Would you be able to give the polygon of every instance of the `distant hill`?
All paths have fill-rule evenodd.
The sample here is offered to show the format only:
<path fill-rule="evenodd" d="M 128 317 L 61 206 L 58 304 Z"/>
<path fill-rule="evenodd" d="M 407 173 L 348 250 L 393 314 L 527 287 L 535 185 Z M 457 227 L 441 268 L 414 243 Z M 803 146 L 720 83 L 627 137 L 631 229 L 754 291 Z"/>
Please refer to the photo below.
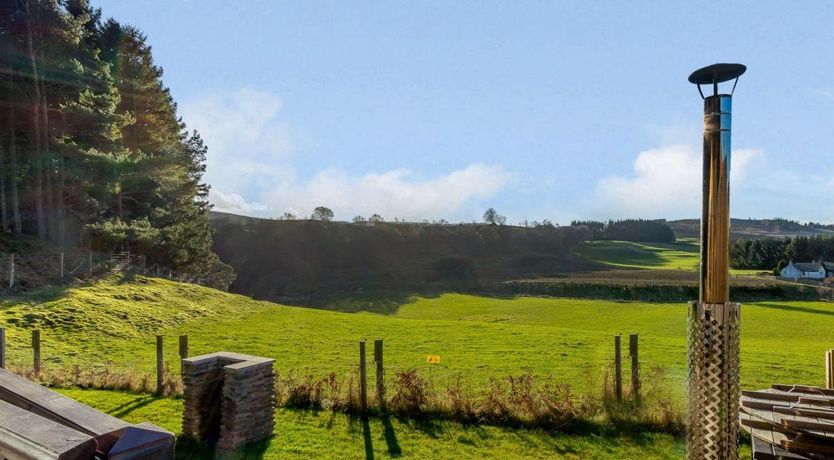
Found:
<path fill-rule="evenodd" d="M 238 275 L 230 291 L 264 299 L 276 299 L 369 289 L 399 289 L 420 287 L 427 284 L 469 282 L 475 280 L 504 280 L 516 277 L 578 272 L 597 269 L 599 265 L 571 254 L 591 236 L 587 227 L 560 227 L 548 226 L 526 227 L 480 224 L 358 223 L 263 219 L 213 212 L 209 216 L 215 228 L 214 247 L 221 259 L 235 268 Z"/>
<path fill-rule="evenodd" d="M 778 219 L 731 219 L 731 239 L 737 239 L 744 238 L 748 239 L 755 238 L 827 235 L 834 236 L 834 225 L 804 224 L 794 221 Z M 700 219 L 682 219 L 667 222 L 678 238 L 697 238 L 700 234 Z"/>

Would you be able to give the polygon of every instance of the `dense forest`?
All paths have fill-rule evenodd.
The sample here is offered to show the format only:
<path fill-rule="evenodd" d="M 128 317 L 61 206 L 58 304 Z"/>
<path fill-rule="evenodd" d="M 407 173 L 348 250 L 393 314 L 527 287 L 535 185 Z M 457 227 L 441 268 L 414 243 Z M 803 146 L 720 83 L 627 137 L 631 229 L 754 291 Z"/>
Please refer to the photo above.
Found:
<path fill-rule="evenodd" d="M 792 260 L 796 262 L 808 262 L 816 260 L 834 261 L 834 237 L 820 236 L 807 237 L 803 236 L 780 239 L 771 238 L 757 239 L 741 239 L 733 241 L 731 245 L 731 267 L 742 269 L 752 269 L 773 270 L 777 272 Z"/>
<path fill-rule="evenodd" d="M 665 220 L 624 219 L 626 220 L 610 220 L 606 222 L 598 221 L 572 221 L 571 226 L 584 226 L 591 230 L 592 240 L 614 240 L 638 242 L 671 242 L 675 241 L 675 234 Z"/>
<path fill-rule="evenodd" d="M 100 10 L 92 8 L 87 0 L 6 0 L 0 3 L 0 170 L 0 231 L 33 235 L 63 246 L 82 246 L 104 251 L 122 249 L 144 254 L 149 261 L 212 279 L 212 284 L 224 288 L 234 277 L 233 271 L 212 252 L 212 228 L 208 220 L 208 187 L 201 182 L 205 166 L 206 147 L 197 132 L 189 131 L 178 116 L 176 104 L 162 81 L 162 69 L 155 65 L 146 37 L 138 30 L 113 19 L 103 20 Z"/>
<path fill-rule="evenodd" d="M 786 238 L 797 236 L 808 236 L 823 235 L 834 236 L 834 225 L 827 225 L 813 222 L 803 223 L 783 218 L 761 219 L 744 219 L 732 218 L 730 229 L 732 240 L 741 239 Z M 698 238 L 700 234 L 700 219 L 681 219 L 667 222 L 678 238 Z"/>
<path fill-rule="evenodd" d="M 432 283 L 451 283 L 490 279 L 506 279 L 515 276 L 580 271 L 589 263 L 571 258 L 568 254 L 591 236 L 585 227 L 558 227 L 552 226 L 524 227 L 472 224 L 452 224 L 440 225 L 405 223 L 365 222 L 350 223 L 319 220 L 268 220 L 218 213 L 211 213 L 217 234 L 215 250 L 223 260 L 232 265 L 239 275 L 231 287 L 231 291 L 261 298 L 279 299 L 288 296 L 298 296 L 363 289 L 393 289 L 417 287 Z"/>

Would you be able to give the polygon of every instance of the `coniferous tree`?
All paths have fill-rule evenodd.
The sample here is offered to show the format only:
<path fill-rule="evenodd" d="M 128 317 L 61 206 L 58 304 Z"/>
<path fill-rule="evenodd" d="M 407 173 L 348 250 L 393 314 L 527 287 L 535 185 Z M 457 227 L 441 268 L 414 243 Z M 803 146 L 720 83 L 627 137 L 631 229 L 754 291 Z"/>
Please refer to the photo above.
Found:
<path fill-rule="evenodd" d="M 100 10 L 91 7 L 88 0 L 13 0 L 0 4 L 0 130 L 0 225 L 3 231 L 32 234 L 63 244 L 88 245 L 101 249 L 131 248 L 168 267 L 213 276 L 223 288 L 233 279 L 232 271 L 211 252 L 212 229 L 208 220 L 208 186 L 202 183 L 206 149 L 197 133 L 188 131 L 177 115 L 176 104 L 162 81 L 162 70 L 155 64 L 145 36 L 134 27 L 124 26 L 112 19 L 102 22 Z"/>

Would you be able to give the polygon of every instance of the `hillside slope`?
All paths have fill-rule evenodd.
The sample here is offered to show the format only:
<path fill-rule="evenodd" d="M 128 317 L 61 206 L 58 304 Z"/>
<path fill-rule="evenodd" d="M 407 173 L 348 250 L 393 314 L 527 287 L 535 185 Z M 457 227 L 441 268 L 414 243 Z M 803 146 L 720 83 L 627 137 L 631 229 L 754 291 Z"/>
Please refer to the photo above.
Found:
<path fill-rule="evenodd" d="M 570 252 L 590 237 L 586 227 L 523 227 L 475 224 L 364 223 L 326 222 L 307 220 L 267 220 L 213 212 L 211 218 L 216 231 L 214 249 L 224 261 L 233 267 L 239 275 L 229 290 L 258 298 L 275 300 L 365 289 L 410 289 L 432 283 L 455 283 L 494 279 L 503 280 L 519 276 L 546 275 L 597 269 L 596 263 L 572 257 Z"/>

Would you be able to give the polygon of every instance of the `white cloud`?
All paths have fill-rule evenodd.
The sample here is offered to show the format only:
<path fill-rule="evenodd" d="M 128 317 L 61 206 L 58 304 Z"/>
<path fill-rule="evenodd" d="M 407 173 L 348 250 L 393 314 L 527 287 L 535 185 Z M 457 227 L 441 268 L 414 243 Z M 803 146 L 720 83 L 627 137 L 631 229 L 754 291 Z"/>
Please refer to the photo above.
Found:
<path fill-rule="evenodd" d="M 377 213 L 388 219 L 395 217 L 416 220 L 427 218 L 455 218 L 459 209 L 472 200 L 492 197 L 511 179 L 511 174 L 498 166 L 475 164 L 432 179 L 418 179 L 410 171 L 403 169 L 360 175 L 351 175 L 337 168 L 321 171 L 305 183 L 288 183 L 278 184 L 265 195 L 272 212 L 277 215 L 286 210 L 296 210 L 299 215 L 308 215 L 317 206 L 324 205 L 330 207 L 340 218 L 347 219 L 355 215 L 368 215 Z"/>
<path fill-rule="evenodd" d="M 307 141 L 301 132 L 280 118 L 282 101 L 272 93 L 245 88 L 234 92 L 214 94 L 183 104 L 183 117 L 189 126 L 199 130 L 208 147 L 206 180 L 212 187 L 210 199 L 216 210 L 258 216 L 278 216 L 286 212 L 307 217 L 316 206 L 329 206 L 340 219 L 377 213 L 390 220 L 395 217 L 413 220 L 440 218 L 459 219 L 462 208 L 474 200 L 492 197 L 509 182 L 511 174 L 499 166 L 476 164 L 435 177 L 425 178 L 405 169 L 356 174 L 337 168 L 325 168 L 308 179 L 298 177 L 293 168 L 293 157 Z"/>
<path fill-rule="evenodd" d="M 261 181 L 269 181 L 269 177 L 280 177 L 286 169 L 282 167 L 305 136 L 279 118 L 283 102 L 272 93 L 245 88 L 233 92 L 212 94 L 198 99 L 187 101 L 182 108 L 183 118 L 189 127 L 199 130 L 208 147 L 206 181 L 228 196 L 234 193 L 243 194 L 250 188 L 257 187 Z"/>
<path fill-rule="evenodd" d="M 267 206 L 260 203 L 251 203 L 246 201 L 241 195 L 234 193 L 226 193 L 213 189 L 210 193 L 209 199 L 214 206 L 215 211 L 227 212 L 237 214 L 257 214 L 267 210 Z"/>
<path fill-rule="evenodd" d="M 632 175 L 628 177 L 615 175 L 600 179 L 593 193 L 593 201 L 590 205 L 598 217 L 685 218 L 699 216 L 702 178 L 702 155 L 701 150 L 691 145 L 675 144 L 639 152 L 634 162 Z M 753 149 L 737 149 L 733 151 L 731 169 L 731 187 L 735 187 L 744 180 L 746 171 L 752 159 L 761 155 L 761 151 Z"/>

